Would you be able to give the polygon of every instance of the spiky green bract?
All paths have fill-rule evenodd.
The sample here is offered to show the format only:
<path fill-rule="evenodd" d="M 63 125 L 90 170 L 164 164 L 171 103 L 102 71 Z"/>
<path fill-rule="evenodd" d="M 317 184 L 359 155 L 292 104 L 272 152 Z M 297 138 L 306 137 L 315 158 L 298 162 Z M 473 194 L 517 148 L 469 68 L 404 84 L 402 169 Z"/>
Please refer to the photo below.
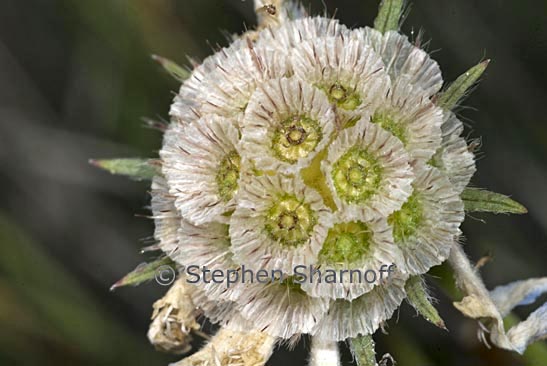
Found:
<path fill-rule="evenodd" d="M 351 351 L 353 355 L 358 366 L 377 366 L 376 359 L 375 343 L 371 335 L 361 336 L 351 339 L 350 342 Z"/>
<path fill-rule="evenodd" d="M 164 69 L 166 71 L 174 78 L 179 81 L 182 82 L 190 77 L 191 73 L 190 72 L 169 59 L 156 55 L 151 55 L 152 59 L 160 64 Z"/>
<path fill-rule="evenodd" d="M 466 188 L 461 195 L 466 212 L 488 212 L 496 214 L 502 213 L 513 214 L 524 214 L 528 212 L 527 208 L 505 195 L 476 188 Z"/>
<path fill-rule="evenodd" d="M 422 316 L 428 321 L 437 326 L 443 329 L 447 329 L 443 320 L 436 309 L 431 302 L 430 296 L 427 292 L 424 281 L 421 276 L 411 276 L 405 285 L 405 289 L 407 293 L 407 298 L 409 302 L 418 312 Z"/>
<path fill-rule="evenodd" d="M 175 269 L 175 263 L 168 257 L 164 257 L 148 263 L 144 263 L 136 267 L 134 270 L 127 274 L 121 279 L 111 286 L 110 289 L 112 291 L 120 287 L 129 286 L 136 286 L 150 280 L 154 278 L 156 274 L 158 269 L 164 266 L 169 266 Z"/>
<path fill-rule="evenodd" d="M 374 22 L 374 28 L 378 30 L 383 33 L 393 30 L 396 31 L 399 29 L 400 21 L 403 10 L 404 4 L 404 0 L 382 0 L 382 1 L 379 7 L 379 12 Z"/>
<path fill-rule="evenodd" d="M 103 159 L 99 160 L 91 159 L 88 162 L 92 165 L 105 170 L 113 174 L 127 176 L 135 180 L 151 180 L 154 176 L 158 174 L 158 168 L 151 164 L 150 160 L 137 158 L 121 158 L 119 159 Z"/>
<path fill-rule="evenodd" d="M 490 60 L 485 60 L 470 69 L 456 79 L 438 98 L 437 105 L 447 110 L 453 109 L 463 97 L 465 97 L 469 90 L 478 80 L 484 72 L 489 64 Z"/>

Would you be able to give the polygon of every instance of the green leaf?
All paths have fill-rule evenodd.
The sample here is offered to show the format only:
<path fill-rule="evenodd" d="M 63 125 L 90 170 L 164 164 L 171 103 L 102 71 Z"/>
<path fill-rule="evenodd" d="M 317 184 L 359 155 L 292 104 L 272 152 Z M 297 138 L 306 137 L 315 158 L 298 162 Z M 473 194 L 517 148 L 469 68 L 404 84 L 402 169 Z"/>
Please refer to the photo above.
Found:
<path fill-rule="evenodd" d="M 110 290 L 112 291 L 120 287 L 129 286 L 136 286 L 142 283 L 150 280 L 154 278 L 157 274 L 158 269 L 162 267 L 167 266 L 175 267 L 175 263 L 168 257 L 165 257 L 149 263 L 145 263 L 138 266 L 131 272 L 126 275 L 121 279 L 111 286 Z"/>
<path fill-rule="evenodd" d="M 376 359 L 375 343 L 371 335 L 361 336 L 354 338 L 350 340 L 351 351 L 353 355 L 358 366 L 377 366 Z"/>
<path fill-rule="evenodd" d="M 156 55 L 151 55 L 152 59 L 160 64 L 172 77 L 181 82 L 189 78 L 191 73 L 174 62 L 166 58 Z"/>
<path fill-rule="evenodd" d="M 455 107 L 462 98 L 465 97 L 469 89 L 474 85 L 484 72 L 489 64 L 490 60 L 484 60 L 461 75 L 438 97 L 437 104 L 439 106 L 446 110 L 450 110 Z"/>
<path fill-rule="evenodd" d="M 418 312 L 425 319 L 438 327 L 447 330 L 444 322 L 431 302 L 423 281 L 421 276 L 414 276 L 409 278 L 409 279 L 405 285 L 405 289 L 407 293 L 407 298 L 410 303 Z"/>
<path fill-rule="evenodd" d="M 374 28 L 382 33 L 392 30 L 398 31 L 400 19 L 403 11 L 404 0 L 382 0 L 379 7 L 379 11 L 377 16 L 374 22 Z"/>
<path fill-rule="evenodd" d="M 113 174 L 120 175 L 124 175 L 136 180 L 151 180 L 154 176 L 159 174 L 157 167 L 151 164 L 150 160 L 146 159 L 132 158 L 123 158 L 121 159 L 114 159 L 96 160 L 92 159 L 88 162 L 95 166 L 108 171 Z"/>
<path fill-rule="evenodd" d="M 462 194 L 461 197 L 464 203 L 466 213 L 467 212 L 488 212 L 497 214 L 501 213 L 524 214 L 528 212 L 526 208 L 521 204 L 502 194 L 496 193 L 481 189 L 473 188 L 466 188 Z"/>

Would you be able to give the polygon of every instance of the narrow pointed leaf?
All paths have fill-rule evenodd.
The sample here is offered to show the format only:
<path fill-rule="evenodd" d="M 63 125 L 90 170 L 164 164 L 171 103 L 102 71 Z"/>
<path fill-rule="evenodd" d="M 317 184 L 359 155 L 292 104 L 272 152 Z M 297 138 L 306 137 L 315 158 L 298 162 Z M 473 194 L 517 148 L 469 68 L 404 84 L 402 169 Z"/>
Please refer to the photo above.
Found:
<path fill-rule="evenodd" d="M 377 16 L 374 22 L 374 28 L 379 31 L 384 33 L 388 31 L 393 30 L 397 31 L 399 28 L 399 24 L 403 10 L 404 0 L 382 0 L 379 7 L 379 11 Z"/>
<path fill-rule="evenodd" d="M 350 340 L 351 351 L 353 355 L 358 366 L 377 366 L 376 358 L 375 343 L 371 335 L 361 336 L 354 338 Z"/>
<path fill-rule="evenodd" d="M 181 82 L 185 80 L 190 76 L 190 72 L 169 59 L 156 55 L 152 55 L 152 59 L 160 64 L 172 77 Z"/>
<path fill-rule="evenodd" d="M 120 287 L 129 286 L 136 286 L 144 282 L 146 282 L 156 277 L 158 268 L 165 266 L 170 266 L 174 268 L 175 264 L 169 257 L 165 257 L 149 263 L 144 263 L 138 266 L 131 272 L 126 275 L 121 279 L 111 286 L 110 290 L 112 291 Z"/>
<path fill-rule="evenodd" d="M 464 203 L 466 213 L 467 212 L 488 212 L 497 214 L 500 213 L 523 214 L 528 212 L 526 208 L 521 204 L 502 194 L 492 192 L 485 190 L 474 188 L 466 188 L 462 194 L 461 197 Z"/>
<path fill-rule="evenodd" d="M 158 167 L 154 166 L 148 159 L 130 158 L 124 158 L 120 159 L 113 159 L 95 160 L 91 159 L 89 163 L 95 166 L 108 171 L 112 174 L 120 175 L 124 175 L 136 180 L 151 180 L 154 176 L 159 174 Z"/>
<path fill-rule="evenodd" d="M 428 321 L 442 329 L 446 329 L 445 323 L 438 313 L 436 309 L 431 302 L 423 281 L 421 276 L 413 276 L 406 282 L 405 289 L 408 296 L 408 300 L 413 307 L 418 311 L 418 313 Z"/>
<path fill-rule="evenodd" d="M 439 97 L 436 104 L 446 110 L 450 110 L 455 107 L 462 98 L 466 96 L 469 90 L 478 80 L 484 72 L 489 64 L 491 60 L 485 60 L 470 69 L 456 79 Z"/>

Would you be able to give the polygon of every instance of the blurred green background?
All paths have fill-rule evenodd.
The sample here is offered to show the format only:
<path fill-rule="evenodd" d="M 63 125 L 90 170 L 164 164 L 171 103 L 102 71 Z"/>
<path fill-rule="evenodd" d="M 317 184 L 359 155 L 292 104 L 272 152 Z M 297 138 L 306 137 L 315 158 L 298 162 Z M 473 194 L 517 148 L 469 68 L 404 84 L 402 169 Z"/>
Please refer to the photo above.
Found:
<path fill-rule="evenodd" d="M 169 104 L 178 86 L 149 56 L 155 53 L 186 64 L 186 54 L 201 59 L 210 54 L 212 45 L 226 45 L 222 30 L 233 34 L 255 25 L 251 0 L 0 0 L 0 313 L 0 365 L 166 365 L 181 357 L 158 353 L 147 343 L 146 334 L 152 303 L 166 291 L 156 283 L 109 292 L 109 286 L 149 256 L 139 254 L 139 248 L 151 241 L 152 223 L 134 214 L 147 214 L 148 185 L 112 176 L 87 165 L 90 157 L 155 157 L 162 141 L 159 132 L 146 128 L 141 117 L 166 118 Z M 546 275 L 547 241 L 547 6 L 546 0 L 416 0 L 402 29 L 408 34 L 423 30 L 431 52 L 440 63 L 446 80 L 451 80 L 485 57 L 494 59 L 480 85 L 460 111 L 470 137 L 482 137 L 482 151 L 473 185 L 512 195 L 529 208 L 530 214 L 520 217 L 476 215 L 465 220 L 466 250 L 475 261 L 487 253 L 495 259 L 481 270 L 489 287 L 515 280 Z M 390 323 L 389 336 L 378 335 L 378 352 L 390 352 L 402 366 L 547 365 L 547 347 L 540 342 L 521 357 L 499 350 L 487 350 L 476 338 L 477 323 L 466 319 L 453 308 L 448 293 L 452 280 L 443 266 L 428 278 L 450 332 L 439 330 L 419 318 L 407 304 Z M 375 0 L 327 0 L 306 2 L 315 14 L 327 9 L 349 26 L 371 25 L 379 2 Z M 293 353 L 278 352 L 269 364 L 305 365 L 309 340 L 304 340 Z M 527 308 L 515 315 L 524 318 Z"/>

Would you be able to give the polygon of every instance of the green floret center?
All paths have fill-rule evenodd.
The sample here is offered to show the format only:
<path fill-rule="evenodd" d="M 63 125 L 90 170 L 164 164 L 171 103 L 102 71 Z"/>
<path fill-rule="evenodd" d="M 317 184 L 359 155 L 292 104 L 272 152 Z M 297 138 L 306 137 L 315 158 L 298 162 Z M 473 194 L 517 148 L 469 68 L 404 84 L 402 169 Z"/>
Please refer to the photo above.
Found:
<path fill-rule="evenodd" d="M 281 285 L 285 287 L 290 291 L 296 293 L 304 294 L 306 293 L 302 290 L 301 285 L 294 276 L 290 276 L 286 278 L 281 282 Z"/>
<path fill-rule="evenodd" d="M 416 232 L 422 223 L 423 221 L 423 207 L 417 195 L 413 194 L 405 203 L 400 210 L 392 214 L 388 219 L 389 224 L 392 225 L 394 238 L 395 242 L 400 244 L 405 242 L 405 240 L 415 235 Z"/>
<path fill-rule="evenodd" d="M 353 147 L 346 152 L 333 166 L 332 177 L 335 188 L 340 198 L 349 203 L 362 203 L 367 201 L 370 197 L 376 193 L 380 185 L 382 177 L 382 168 L 377 159 L 365 150 L 358 147 Z"/>
<path fill-rule="evenodd" d="M 266 230 L 271 238 L 276 241 L 285 246 L 297 246 L 306 243 L 309 239 L 314 226 L 316 223 L 316 216 L 308 204 L 298 200 L 295 196 L 285 195 L 277 199 L 267 213 L 265 225 Z"/>
<path fill-rule="evenodd" d="M 399 139 L 402 143 L 406 145 L 407 141 L 406 132 L 403 126 L 399 123 L 391 116 L 387 113 L 376 113 L 372 116 L 371 121 L 372 123 L 376 123 Z"/>
<path fill-rule="evenodd" d="M 337 82 L 329 86 L 321 88 L 322 90 L 326 92 L 330 102 L 337 105 L 338 107 L 342 109 L 351 111 L 356 109 L 362 102 L 360 96 L 357 92 L 351 90 L 345 87 L 338 82 Z"/>
<path fill-rule="evenodd" d="M 362 222 L 350 222 L 335 224 L 329 231 L 327 237 L 319 254 L 319 259 L 321 263 L 336 264 L 350 264 L 355 262 L 367 255 L 371 246 L 372 234 L 368 225 Z"/>
<path fill-rule="evenodd" d="M 216 182 L 218 187 L 219 195 L 222 201 L 227 202 L 231 200 L 238 188 L 238 182 L 240 174 L 240 168 L 241 158 L 235 150 L 226 155 L 221 161 L 218 167 L 216 178 Z"/>
<path fill-rule="evenodd" d="M 274 134 L 272 140 L 272 148 L 277 158 L 281 160 L 292 164 L 296 163 L 298 159 L 307 157 L 310 153 L 314 151 L 322 138 L 322 129 L 316 121 L 306 116 L 293 116 L 281 122 Z"/>
<path fill-rule="evenodd" d="M 442 148 L 440 148 L 431 158 L 427 163 L 428 164 L 436 168 L 441 169 L 443 168 L 442 155 Z"/>

